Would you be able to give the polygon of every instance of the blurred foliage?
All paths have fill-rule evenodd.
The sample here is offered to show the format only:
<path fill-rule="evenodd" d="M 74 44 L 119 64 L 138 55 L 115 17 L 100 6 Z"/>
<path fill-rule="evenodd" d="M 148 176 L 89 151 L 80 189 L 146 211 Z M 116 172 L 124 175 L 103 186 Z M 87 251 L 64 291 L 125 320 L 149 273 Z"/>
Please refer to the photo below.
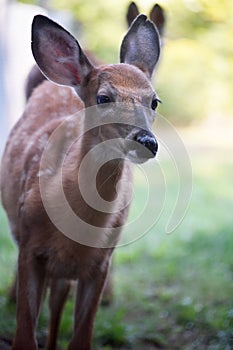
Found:
<path fill-rule="evenodd" d="M 167 39 L 158 73 L 158 85 L 161 92 L 161 97 L 164 101 L 160 112 L 169 119 L 178 123 L 186 124 L 192 122 L 197 122 L 206 117 L 220 117 L 224 115 L 232 116 L 233 107 L 232 100 L 233 88 L 232 84 L 233 72 L 233 48 L 232 44 L 233 28 L 233 22 L 231 14 L 233 13 L 233 5 L 232 1 L 225 0 L 220 2 L 216 0 L 209 2 L 206 0 L 185 0 L 181 1 L 168 1 Z"/>
<path fill-rule="evenodd" d="M 165 44 L 156 79 L 156 87 L 163 101 L 163 105 L 160 108 L 159 112 L 176 124 L 186 124 L 198 122 L 208 116 L 220 117 L 223 115 L 232 116 L 233 106 L 232 102 L 233 88 L 232 82 L 233 78 L 233 48 L 232 44 L 233 30 L 233 2 L 229 0 L 214 0 L 210 1 L 206 0 L 162 0 L 158 2 L 163 6 L 166 12 L 167 20 Z M 70 10 L 78 23 L 76 34 L 84 46 L 93 52 L 104 62 L 114 63 L 118 61 L 118 56 L 120 43 L 126 29 L 125 12 L 130 1 L 124 0 L 44 0 L 43 4 L 50 10 Z M 142 12 L 147 13 L 154 3 L 152 0 L 141 0 L 136 2 Z M 35 1 L 25 0 L 34 4 Z"/>

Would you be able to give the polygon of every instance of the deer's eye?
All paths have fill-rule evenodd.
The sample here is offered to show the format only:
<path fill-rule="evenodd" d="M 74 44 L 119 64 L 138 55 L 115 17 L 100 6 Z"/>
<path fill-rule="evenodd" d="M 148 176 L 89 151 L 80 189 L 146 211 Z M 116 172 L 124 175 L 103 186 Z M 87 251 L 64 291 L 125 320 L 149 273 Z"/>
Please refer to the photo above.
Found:
<path fill-rule="evenodd" d="M 156 110 L 156 109 L 158 105 L 158 100 L 157 99 L 153 99 L 151 105 L 152 110 Z"/>
<path fill-rule="evenodd" d="M 98 95 L 97 98 L 97 104 L 101 104 L 110 103 L 111 101 L 109 97 L 105 95 Z"/>
<path fill-rule="evenodd" d="M 152 100 L 151 107 L 154 111 L 155 109 L 156 111 L 156 109 L 158 105 L 158 103 L 161 103 L 161 100 L 159 98 L 155 98 Z"/>
<path fill-rule="evenodd" d="M 155 100 L 152 100 L 151 107 L 154 111 L 157 107 L 158 105 L 158 103 L 157 99 L 153 99 Z"/>

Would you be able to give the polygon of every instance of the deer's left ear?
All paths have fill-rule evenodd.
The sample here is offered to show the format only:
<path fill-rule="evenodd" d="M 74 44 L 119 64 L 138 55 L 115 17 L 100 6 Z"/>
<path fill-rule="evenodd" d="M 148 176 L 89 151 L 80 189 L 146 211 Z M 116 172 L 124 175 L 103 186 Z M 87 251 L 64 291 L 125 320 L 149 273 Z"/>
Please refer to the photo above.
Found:
<path fill-rule="evenodd" d="M 139 15 L 134 21 L 130 27 L 122 42 L 121 46 L 120 55 L 120 62 L 129 64 L 137 66 L 140 69 L 150 78 L 151 78 L 154 69 L 159 58 L 160 52 L 160 40 L 158 32 L 153 23 L 144 15 Z"/>
<path fill-rule="evenodd" d="M 139 11 L 137 5 L 133 2 L 132 1 L 128 7 L 127 13 L 126 14 L 126 18 L 128 25 L 129 28 L 130 26 L 135 19 L 139 14 Z"/>
<path fill-rule="evenodd" d="M 93 67 L 75 38 L 71 34 L 58 24 L 47 17 L 40 15 L 34 17 L 32 25 L 32 53 L 40 69 L 45 76 L 52 81 L 58 84 L 76 87 L 80 86 L 91 71 Z"/>

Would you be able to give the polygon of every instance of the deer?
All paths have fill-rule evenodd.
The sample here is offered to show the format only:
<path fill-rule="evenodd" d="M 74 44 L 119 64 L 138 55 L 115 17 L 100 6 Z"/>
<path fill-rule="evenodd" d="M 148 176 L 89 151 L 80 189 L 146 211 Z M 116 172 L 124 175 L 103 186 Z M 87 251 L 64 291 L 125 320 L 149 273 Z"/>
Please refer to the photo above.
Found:
<path fill-rule="evenodd" d="M 42 73 L 37 64 L 35 64 L 30 70 L 26 79 L 25 86 L 25 100 L 28 101 L 32 94 L 34 89 L 38 87 L 43 81 L 47 79 L 45 75 Z M 166 17 L 164 9 L 158 4 L 155 4 L 151 9 L 149 15 L 150 20 L 154 23 L 159 33 L 161 44 L 164 40 L 164 31 L 166 23 Z M 113 281 L 112 272 L 109 272 L 107 283 L 105 285 L 104 291 L 101 302 L 102 306 L 108 306 L 112 303 L 113 297 Z M 131 2 L 128 6 L 126 13 L 126 21 L 129 27 L 135 19 L 139 14 L 138 8 L 135 2 Z M 16 294 L 17 278 L 16 275 L 12 284 L 9 289 L 9 300 L 14 303 L 16 302 Z M 103 63 L 89 50 L 85 49 L 85 53 L 89 60 L 95 65 L 100 65 Z"/>
<path fill-rule="evenodd" d="M 89 59 L 74 36 L 61 26 L 46 16 L 38 15 L 34 17 L 32 25 L 32 53 L 39 68 L 46 78 L 33 92 L 27 103 L 23 114 L 10 133 L 2 159 L 1 174 L 1 185 L 2 203 L 7 215 L 11 232 L 19 247 L 17 278 L 17 326 L 11 350 L 34 350 L 38 348 L 36 338 L 37 320 L 47 287 L 50 287 L 49 307 L 50 317 L 46 350 L 55 350 L 63 307 L 69 291 L 71 281 L 78 280 L 77 284 L 73 331 L 68 350 L 91 350 L 94 322 L 111 263 L 112 254 L 120 239 L 122 230 L 126 222 L 132 197 L 128 187 L 133 181 L 133 163 L 142 163 L 157 156 L 158 144 L 152 130 L 152 126 L 160 100 L 151 83 L 151 79 L 160 55 L 160 37 L 155 25 L 144 15 L 140 14 L 132 23 L 122 41 L 120 49 L 120 63 L 95 66 Z M 64 194 L 72 214 L 68 213 L 61 199 Z M 92 191 L 96 191 L 94 198 L 98 198 L 96 207 L 92 206 Z M 100 152 L 95 151 L 100 146 Z"/>

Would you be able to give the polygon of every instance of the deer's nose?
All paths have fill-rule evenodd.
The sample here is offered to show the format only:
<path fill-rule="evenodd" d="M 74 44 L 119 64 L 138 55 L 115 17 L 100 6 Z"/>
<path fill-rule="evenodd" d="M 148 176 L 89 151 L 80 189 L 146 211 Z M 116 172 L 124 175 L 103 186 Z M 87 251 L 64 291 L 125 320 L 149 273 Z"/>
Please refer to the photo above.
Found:
<path fill-rule="evenodd" d="M 140 144 L 148 149 L 151 153 L 151 158 L 155 156 L 158 150 L 158 144 L 154 136 L 151 132 L 146 131 L 142 131 L 135 135 L 135 136 L 134 140 Z"/>

